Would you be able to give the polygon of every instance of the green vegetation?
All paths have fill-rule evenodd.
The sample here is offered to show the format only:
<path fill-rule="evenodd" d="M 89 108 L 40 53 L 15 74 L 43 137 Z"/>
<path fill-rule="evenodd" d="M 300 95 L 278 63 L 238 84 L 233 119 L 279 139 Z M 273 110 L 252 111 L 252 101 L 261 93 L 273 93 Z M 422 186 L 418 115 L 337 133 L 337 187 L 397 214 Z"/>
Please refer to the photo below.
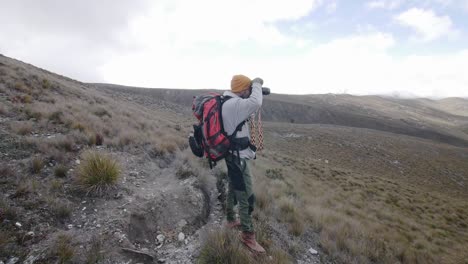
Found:
<path fill-rule="evenodd" d="M 78 169 L 78 181 L 79 187 L 83 189 L 88 194 L 102 195 L 106 191 L 115 187 L 120 174 L 120 169 L 115 160 L 104 154 L 97 152 L 90 151 L 84 155 L 84 160 L 80 165 Z"/>

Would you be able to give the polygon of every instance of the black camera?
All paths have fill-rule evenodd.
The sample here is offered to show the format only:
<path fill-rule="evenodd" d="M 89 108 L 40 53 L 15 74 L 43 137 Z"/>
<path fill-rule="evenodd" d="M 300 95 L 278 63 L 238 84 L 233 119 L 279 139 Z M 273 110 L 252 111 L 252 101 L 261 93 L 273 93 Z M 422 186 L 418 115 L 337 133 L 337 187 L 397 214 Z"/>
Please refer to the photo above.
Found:
<path fill-rule="evenodd" d="M 265 95 L 269 95 L 270 93 L 270 88 L 264 87 L 262 87 L 262 94 Z M 250 88 L 250 94 L 252 91 L 252 85 Z"/>

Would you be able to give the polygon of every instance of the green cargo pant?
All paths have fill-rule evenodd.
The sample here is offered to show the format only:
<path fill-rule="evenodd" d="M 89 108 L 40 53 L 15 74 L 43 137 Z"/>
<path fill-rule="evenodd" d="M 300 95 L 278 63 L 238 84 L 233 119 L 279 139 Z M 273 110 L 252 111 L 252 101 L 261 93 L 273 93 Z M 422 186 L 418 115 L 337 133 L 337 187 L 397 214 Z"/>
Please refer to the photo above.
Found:
<path fill-rule="evenodd" d="M 230 154 L 225 158 L 228 170 L 228 181 L 229 181 L 226 205 L 226 213 L 228 221 L 235 221 L 234 205 L 238 204 L 239 208 L 239 213 L 242 231 L 250 232 L 254 231 L 251 215 L 254 209 L 255 197 L 252 188 L 252 179 L 249 166 L 249 160 L 237 157 Z"/>

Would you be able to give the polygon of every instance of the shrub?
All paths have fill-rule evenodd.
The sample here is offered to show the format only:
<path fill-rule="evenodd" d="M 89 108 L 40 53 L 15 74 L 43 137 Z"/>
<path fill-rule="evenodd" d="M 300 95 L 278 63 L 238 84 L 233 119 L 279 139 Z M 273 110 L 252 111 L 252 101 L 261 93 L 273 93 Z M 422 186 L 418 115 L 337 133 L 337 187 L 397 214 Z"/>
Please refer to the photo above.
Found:
<path fill-rule="evenodd" d="M 39 157 L 36 157 L 32 159 L 31 164 L 31 172 L 35 174 L 41 173 L 40 172 L 44 166 L 44 164 L 43 159 Z"/>
<path fill-rule="evenodd" d="M 78 169 L 78 182 L 79 186 L 89 194 L 89 193 L 100 195 L 107 190 L 113 188 L 117 182 L 118 178 L 120 174 L 120 169 L 117 163 L 112 159 L 106 155 L 96 152 L 89 152 L 84 155 L 84 160 L 81 164 Z"/>
<path fill-rule="evenodd" d="M 54 172 L 55 176 L 61 178 L 65 178 L 67 174 L 67 168 L 63 165 L 60 164 L 55 167 Z"/>
<path fill-rule="evenodd" d="M 69 263 L 74 255 L 74 250 L 71 244 L 71 236 L 63 234 L 62 234 L 57 237 L 57 238 L 56 242 L 54 246 L 53 252 L 58 258 L 58 262 L 61 263 Z"/>

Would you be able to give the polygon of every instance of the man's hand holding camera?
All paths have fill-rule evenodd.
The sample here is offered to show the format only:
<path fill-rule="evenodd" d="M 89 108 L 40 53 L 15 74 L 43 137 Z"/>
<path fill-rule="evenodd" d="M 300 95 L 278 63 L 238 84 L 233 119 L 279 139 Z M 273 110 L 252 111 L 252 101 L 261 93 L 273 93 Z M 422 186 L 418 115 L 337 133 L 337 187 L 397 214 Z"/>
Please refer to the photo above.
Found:
<path fill-rule="evenodd" d="M 252 86 L 254 83 L 258 83 L 262 86 L 263 86 L 264 81 L 262 81 L 264 80 L 258 77 L 256 77 L 256 78 L 252 80 Z M 262 87 L 262 92 L 263 95 L 269 95 L 270 93 L 270 89 L 266 87 Z"/>

